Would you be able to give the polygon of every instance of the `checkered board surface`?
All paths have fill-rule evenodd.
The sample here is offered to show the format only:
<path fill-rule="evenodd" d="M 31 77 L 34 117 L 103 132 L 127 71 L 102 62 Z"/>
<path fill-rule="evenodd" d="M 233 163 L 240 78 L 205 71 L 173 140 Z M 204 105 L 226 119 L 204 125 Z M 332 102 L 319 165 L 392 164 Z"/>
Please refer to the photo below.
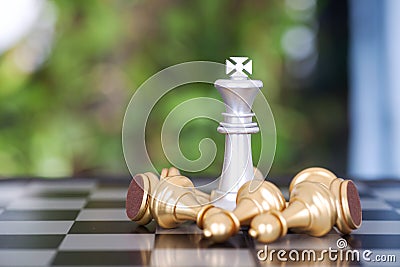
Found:
<path fill-rule="evenodd" d="M 75 179 L 66 179 L 57 181 L 39 180 L 0 180 L 0 266 L 129 266 L 142 265 L 165 266 L 281 266 L 282 262 L 260 261 L 257 257 L 257 250 L 264 248 L 264 244 L 256 243 L 244 230 L 223 244 L 214 244 L 202 238 L 200 230 L 193 224 L 185 224 L 176 229 L 161 229 L 153 223 L 146 226 L 139 226 L 127 219 L 124 208 L 126 191 L 130 181 L 117 182 Z M 342 236 L 348 241 L 348 248 L 363 250 L 370 249 L 375 254 L 396 255 L 397 263 L 388 263 L 387 266 L 400 266 L 400 182 L 374 182 L 362 183 L 357 183 L 362 201 L 363 213 L 363 226 L 349 236 Z M 336 242 L 341 236 L 332 230 L 327 236 L 318 238 L 292 233 L 274 243 L 269 245 L 267 249 L 279 249 L 292 250 L 337 248 Z M 346 265 L 374 265 L 374 262 L 346 262 Z M 317 262 L 316 266 L 327 264 L 340 265 L 336 262 Z M 304 265 L 304 263 L 287 262 L 285 266 Z"/>

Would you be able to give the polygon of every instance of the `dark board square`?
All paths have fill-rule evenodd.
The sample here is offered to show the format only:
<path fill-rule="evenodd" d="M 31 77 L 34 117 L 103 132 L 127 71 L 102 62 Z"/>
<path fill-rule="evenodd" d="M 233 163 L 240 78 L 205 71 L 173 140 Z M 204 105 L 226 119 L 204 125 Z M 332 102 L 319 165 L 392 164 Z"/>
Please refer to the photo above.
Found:
<path fill-rule="evenodd" d="M 64 237 L 64 235 L 0 235 L 0 248 L 3 249 L 54 249 L 58 248 Z"/>
<path fill-rule="evenodd" d="M 359 194 L 360 198 L 375 198 L 375 197 L 371 192 L 363 191 L 359 191 Z"/>
<path fill-rule="evenodd" d="M 62 251 L 57 253 L 57 254 L 53 261 L 52 265 L 81 265 L 79 266 L 92 265 L 110 266 L 123 265 L 129 266 L 136 265 L 149 265 L 150 261 L 150 251 L 117 251 L 113 252 L 107 251 L 98 251 L 76 252 L 73 251 L 69 252 Z"/>
<path fill-rule="evenodd" d="M 0 214 L 0 220 L 3 221 L 41 221 L 46 220 L 44 221 L 59 220 L 75 220 L 80 210 L 60 210 L 62 211 L 54 210 L 6 210 Z"/>
<path fill-rule="evenodd" d="M 76 221 L 70 229 L 69 234 L 114 234 L 133 233 L 137 234 L 146 233 L 155 233 L 155 227 L 152 228 L 144 226 L 140 226 L 133 222 L 127 221 Z"/>
<path fill-rule="evenodd" d="M 88 201 L 84 208 L 89 208 L 93 209 L 97 208 L 101 209 L 114 208 L 125 208 L 125 201 L 97 201 L 91 200 L 93 201 Z"/>
<path fill-rule="evenodd" d="M 397 209 L 400 209 L 400 201 L 389 201 L 387 200 L 385 201 L 393 207 Z"/>
<path fill-rule="evenodd" d="M 400 181 L 396 180 L 377 180 L 375 181 L 365 181 L 365 184 L 367 184 L 369 188 L 389 188 L 400 189 Z"/>
<path fill-rule="evenodd" d="M 395 221 L 400 220 L 400 214 L 399 214 L 392 210 L 367 210 L 362 212 L 362 219 L 365 220 L 374 220 L 391 221 Z"/>
<path fill-rule="evenodd" d="M 91 192 L 87 191 L 66 191 L 56 190 L 54 191 L 46 190 L 44 191 L 35 191 L 31 192 L 26 196 L 32 197 L 51 198 L 86 198 L 89 194 Z"/>

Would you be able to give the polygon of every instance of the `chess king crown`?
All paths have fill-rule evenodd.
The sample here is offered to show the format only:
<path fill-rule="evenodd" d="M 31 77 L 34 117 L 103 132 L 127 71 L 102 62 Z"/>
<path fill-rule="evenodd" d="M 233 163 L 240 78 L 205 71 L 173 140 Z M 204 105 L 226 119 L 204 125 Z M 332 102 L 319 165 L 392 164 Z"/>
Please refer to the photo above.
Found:
<path fill-rule="evenodd" d="M 254 114 L 251 110 L 254 99 L 263 85 L 261 81 L 248 79 L 248 74 L 252 74 L 252 61 L 245 57 L 231 57 L 226 63 L 226 74 L 230 75 L 230 79 L 222 79 L 215 81 L 215 86 L 220 93 L 226 106 L 226 112 L 222 113 L 224 119 L 216 130 L 226 135 L 224 159 L 219 185 L 210 195 L 195 188 L 190 179 L 184 176 L 174 167 L 162 169 L 160 177 L 153 173 L 135 174 L 128 189 L 126 201 L 126 212 L 128 217 L 138 224 L 143 225 L 155 220 L 162 228 L 174 228 L 186 221 L 194 221 L 203 231 L 203 236 L 217 242 L 223 242 L 237 233 L 241 227 L 249 227 L 249 234 L 261 242 L 270 243 L 285 235 L 290 230 L 315 236 L 323 236 L 334 227 L 341 233 L 348 234 L 362 225 L 362 212 L 358 191 L 353 181 L 337 178 L 331 171 L 321 168 L 309 168 L 302 171 L 295 176 L 290 185 L 290 198 L 288 203 L 279 189 L 272 183 L 264 180 L 264 175 L 253 165 L 251 147 L 251 134 L 259 132 L 258 124 L 252 121 Z"/>

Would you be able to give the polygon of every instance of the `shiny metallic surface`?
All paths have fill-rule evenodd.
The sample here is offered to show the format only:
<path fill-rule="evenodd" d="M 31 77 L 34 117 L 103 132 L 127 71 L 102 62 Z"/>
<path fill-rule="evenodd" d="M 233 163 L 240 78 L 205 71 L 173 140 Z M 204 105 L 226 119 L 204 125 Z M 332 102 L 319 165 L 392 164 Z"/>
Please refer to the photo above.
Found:
<path fill-rule="evenodd" d="M 226 211 L 209 216 L 204 220 L 204 235 L 216 242 L 221 242 L 225 241 L 238 232 L 241 225 L 248 225 L 253 217 L 268 211 L 275 210 L 282 211 L 286 206 L 285 199 L 280 190 L 272 183 L 265 181 L 258 181 L 254 180 L 245 183 L 238 192 L 237 197 L 237 205 L 233 212 Z"/>
<path fill-rule="evenodd" d="M 299 184 L 303 182 L 315 182 L 320 184 L 324 186 L 330 190 L 333 195 L 337 211 L 337 217 L 335 225 L 338 230 L 344 234 L 348 234 L 352 231 L 359 228 L 362 222 L 362 213 L 360 203 L 349 203 L 348 200 L 347 190 L 349 183 L 353 184 L 355 189 L 354 183 L 350 180 L 346 180 L 339 178 L 329 170 L 322 168 L 314 167 L 312 168 L 308 168 L 302 171 L 295 176 L 290 185 L 289 190 L 290 192 Z M 360 218 L 360 222 L 356 222 L 351 214 L 350 205 L 355 205 L 358 213 L 355 217 Z M 358 193 L 356 190 L 355 194 L 355 198 L 359 199 Z"/>
<path fill-rule="evenodd" d="M 173 176 L 184 177 L 183 179 L 187 180 L 187 177 L 181 176 L 180 172 L 177 168 L 173 167 L 169 167 L 171 168 L 163 168 L 160 175 L 160 180 L 164 179 L 167 177 Z M 192 184 L 193 189 L 196 195 L 199 202 L 203 204 L 209 204 L 210 202 L 210 195 L 200 190 L 196 189 L 194 185 Z M 175 179 L 174 180 L 174 181 L 179 180 L 179 178 Z M 170 183 L 172 181 L 171 179 Z"/>
<path fill-rule="evenodd" d="M 188 189 L 192 190 L 195 195 L 196 201 L 203 205 L 210 204 L 210 195 L 207 194 L 199 190 L 194 188 L 194 184 L 185 176 L 181 176 L 179 170 L 174 167 L 168 168 L 163 168 L 159 180 L 156 174 L 149 172 L 142 174 L 138 174 L 134 176 L 138 176 L 142 179 L 143 183 L 143 195 L 139 210 L 135 218 L 130 219 L 140 225 L 145 225 L 152 221 L 153 217 L 150 211 L 150 204 L 155 194 L 156 189 L 161 181 L 168 180 L 168 183 L 175 183 L 178 188 L 184 184 Z M 174 177 L 173 179 L 169 179 L 169 177 Z"/>
<path fill-rule="evenodd" d="M 307 168 L 299 172 L 292 180 L 289 187 L 289 192 L 291 192 L 294 186 L 304 181 L 316 182 L 319 183 L 323 184 L 327 187 L 330 188 L 332 182 L 336 179 L 337 179 L 336 175 L 327 169 L 319 167 L 310 167 L 312 168 Z"/>
<path fill-rule="evenodd" d="M 224 160 L 221 177 L 218 188 L 212 192 L 211 198 L 216 206 L 232 211 L 235 207 L 236 196 L 239 189 L 243 184 L 253 179 L 254 175 L 251 146 L 251 134 L 259 132 L 258 124 L 251 121 L 254 114 L 251 110 L 255 97 L 263 85 L 261 81 L 257 80 L 251 80 L 244 77 L 241 79 L 220 79 L 215 82 L 215 86 L 221 95 L 226 106 L 226 113 L 223 113 L 224 119 L 218 128 L 218 132 L 226 134 Z"/>
<path fill-rule="evenodd" d="M 204 218 L 209 214 L 213 214 L 213 211 L 218 212 L 221 210 L 210 205 L 202 205 L 198 200 L 193 188 L 193 184 L 188 177 L 180 176 L 170 176 L 172 177 L 167 177 L 160 181 L 155 191 L 150 203 L 150 210 L 153 217 L 160 226 L 164 228 L 174 228 L 186 221 L 196 221 L 197 225 L 202 228 Z"/>
<path fill-rule="evenodd" d="M 282 211 L 271 210 L 270 212 L 259 215 L 254 218 L 251 223 L 251 230 L 249 230 L 249 234 L 261 242 L 268 243 L 275 241 L 278 238 L 287 234 L 288 229 L 300 233 L 305 233 L 314 236 L 322 236 L 328 233 L 332 228 L 337 218 L 337 214 L 334 197 L 330 191 L 324 186 L 320 184 L 312 182 L 303 182 L 296 185 L 293 189 L 290 196 L 289 206 Z"/>

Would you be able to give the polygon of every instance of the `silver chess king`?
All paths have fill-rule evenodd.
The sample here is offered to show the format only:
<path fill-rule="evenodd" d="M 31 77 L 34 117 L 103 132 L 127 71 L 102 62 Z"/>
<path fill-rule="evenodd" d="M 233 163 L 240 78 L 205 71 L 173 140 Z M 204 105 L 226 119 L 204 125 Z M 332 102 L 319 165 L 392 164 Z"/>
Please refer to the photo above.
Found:
<path fill-rule="evenodd" d="M 226 107 L 226 112 L 222 113 L 224 120 L 218 127 L 218 132 L 226 135 L 225 144 L 224 162 L 222 172 L 219 183 L 218 189 L 212 191 L 211 198 L 215 205 L 230 210 L 234 210 L 236 203 L 236 196 L 239 189 L 244 183 L 253 179 L 254 175 L 251 145 L 251 135 L 260 131 L 256 122 L 252 122 L 252 118 L 255 114 L 252 111 L 252 106 L 256 96 L 263 84 L 261 80 L 252 80 L 248 78 L 248 74 L 252 74 L 252 61 L 245 57 L 230 57 L 230 60 L 226 60 L 226 74 L 230 75 L 230 79 L 220 79 L 215 81 L 214 85 L 221 95 Z"/>

